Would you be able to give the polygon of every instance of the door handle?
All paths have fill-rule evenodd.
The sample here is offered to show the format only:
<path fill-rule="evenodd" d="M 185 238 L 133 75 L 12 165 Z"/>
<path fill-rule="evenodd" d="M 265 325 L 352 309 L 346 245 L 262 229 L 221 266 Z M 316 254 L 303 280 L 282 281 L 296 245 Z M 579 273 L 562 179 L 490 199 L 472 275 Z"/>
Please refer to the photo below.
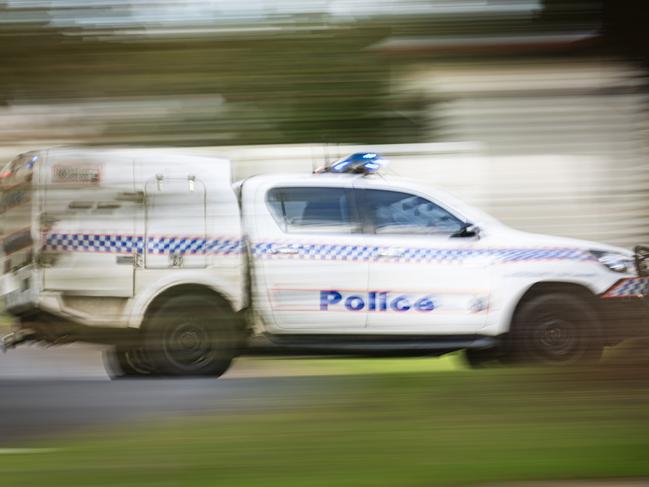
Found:
<path fill-rule="evenodd" d="M 116 256 L 116 264 L 121 265 L 129 265 L 135 267 L 142 267 L 142 253 L 138 252 L 132 255 L 120 255 Z"/>
<path fill-rule="evenodd" d="M 387 248 L 389 249 L 385 249 L 379 250 L 377 256 L 380 258 L 398 258 L 402 257 L 405 253 L 405 249 Z"/>
<path fill-rule="evenodd" d="M 116 263 L 122 265 L 131 265 L 131 266 L 135 265 L 136 260 L 134 255 L 119 255 L 121 256 L 116 256 Z"/>
<path fill-rule="evenodd" d="M 299 249 L 294 247 L 277 247 L 269 249 L 271 254 L 290 255 L 294 255 L 299 253 Z"/>

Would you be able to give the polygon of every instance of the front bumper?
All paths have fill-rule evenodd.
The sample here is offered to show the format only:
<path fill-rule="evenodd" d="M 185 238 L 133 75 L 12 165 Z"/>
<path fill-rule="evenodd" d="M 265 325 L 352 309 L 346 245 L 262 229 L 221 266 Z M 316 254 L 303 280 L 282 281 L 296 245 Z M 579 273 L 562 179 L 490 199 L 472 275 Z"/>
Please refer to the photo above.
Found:
<path fill-rule="evenodd" d="M 620 279 L 600 296 L 604 299 L 613 299 L 636 298 L 642 299 L 649 296 L 649 277 L 642 276 L 640 277 L 633 277 Z"/>
<path fill-rule="evenodd" d="M 622 279 L 618 281 L 606 291 L 600 295 L 599 305 L 600 317 L 608 344 L 618 343 L 624 339 L 649 336 L 649 277 L 642 276 Z"/>
<path fill-rule="evenodd" d="M 614 344 L 628 338 L 645 337 L 649 337 L 649 304 L 646 298 L 625 298 L 617 300 L 600 300 L 600 316 L 607 341 L 608 344 Z"/>

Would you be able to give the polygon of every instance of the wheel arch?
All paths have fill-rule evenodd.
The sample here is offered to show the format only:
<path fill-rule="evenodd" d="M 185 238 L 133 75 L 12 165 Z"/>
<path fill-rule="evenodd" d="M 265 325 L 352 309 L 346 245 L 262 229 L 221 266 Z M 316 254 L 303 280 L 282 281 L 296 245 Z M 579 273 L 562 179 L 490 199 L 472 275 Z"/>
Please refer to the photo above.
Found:
<path fill-rule="evenodd" d="M 230 311 L 238 315 L 242 312 L 236 308 L 231 296 L 219 289 L 204 283 L 175 283 L 167 286 L 156 293 L 148 296 L 146 302 L 141 303 L 138 307 L 139 311 L 132 319 L 129 326 L 135 328 L 145 327 L 146 319 L 158 310 L 162 306 L 171 299 L 178 296 L 204 296 L 214 300 L 220 305 L 225 307 Z"/>
<path fill-rule="evenodd" d="M 225 295 L 210 287 L 202 284 L 178 284 L 162 291 L 153 297 L 144 310 L 143 323 L 148 315 L 149 316 L 156 312 L 166 302 L 175 297 L 182 296 L 205 296 L 219 303 L 219 305 L 227 307 L 230 311 L 234 312 L 234 308 Z"/>
<path fill-rule="evenodd" d="M 568 295 L 579 298 L 592 308 L 599 322 L 597 325 L 601 328 L 601 315 L 599 303 L 597 296 L 587 287 L 581 284 L 569 282 L 553 281 L 536 282 L 525 290 L 511 310 L 507 318 L 508 328 L 510 331 L 518 312 L 519 313 L 523 305 L 536 297 L 549 294 L 561 294 Z"/>

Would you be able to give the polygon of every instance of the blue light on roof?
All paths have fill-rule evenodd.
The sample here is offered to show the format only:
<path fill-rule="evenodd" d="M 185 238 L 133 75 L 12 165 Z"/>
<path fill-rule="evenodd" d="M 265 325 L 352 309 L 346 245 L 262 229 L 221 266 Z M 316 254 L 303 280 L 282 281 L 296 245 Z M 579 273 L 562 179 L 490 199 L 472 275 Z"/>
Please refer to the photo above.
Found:
<path fill-rule="evenodd" d="M 333 163 L 329 168 L 329 172 L 336 173 L 348 173 L 367 174 L 376 172 L 387 163 L 379 154 L 371 152 L 362 152 L 353 154 Z"/>

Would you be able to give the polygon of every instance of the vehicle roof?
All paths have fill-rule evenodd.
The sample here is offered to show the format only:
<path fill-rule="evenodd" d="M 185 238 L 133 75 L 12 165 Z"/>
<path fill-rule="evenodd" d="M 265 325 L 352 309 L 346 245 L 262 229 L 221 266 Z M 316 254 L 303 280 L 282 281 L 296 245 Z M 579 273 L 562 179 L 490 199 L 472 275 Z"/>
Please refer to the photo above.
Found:
<path fill-rule="evenodd" d="M 417 191 L 440 193 L 446 193 L 428 184 L 421 184 L 411 179 L 394 176 L 388 176 L 380 174 L 365 175 L 357 174 L 336 174 L 322 173 L 316 174 L 294 173 L 280 173 L 278 174 L 268 174 L 253 176 L 256 184 L 277 185 L 289 185 L 293 186 L 297 184 L 314 185 L 329 185 L 333 186 L 342 185 L 347 185 L 351 181 L 356 181 L 363 184 L 364 187 L 369 187 L 376 186 L 377 188 L 390 186 Z M 234 183 L 237 187 L 244 181 L 238 181 Z"/>
<path fill-rule="evenodd" d="M 42 159 L 41 172 L 44 182 L 48 182 L 56 167 L 60 164 L 72 166 L 90 164 L 101 166 L 101 185 L 130 184 L 133 180 L 144 181 L 161 175 L 165 178 L 185 178 L 191 175 L 199 179 L 206 187 L 217 188 L 229 187 L 231 183 L 231 162 L 226 159 L 190 153 L 186 150 L 170 148 L 116 148 L 94 147 L 58 147 L 37 152 Z M 137 167 L 137 171 L 132 170 Z"/>
<path fill-rule="evenodd" d="M 191 162 L 202 163 L 218 161 L 222 163 L 230 163 L 229 159 L 223 158 L 192 154 L 187 149 L 179 148 L 127 148 L 93 147 L 55 147 L 37 152 L 46 153 L 54 158 L 63 158 L 67 156 L 74 157 L 80 157 L 85 156 L 95 158 L 100 157 L 104 158 L 125 159 L 137 158 L 143 160 L 148 160 L 155 159 L 156 161 L 165 162 L 177 161 L 181 159 L 186 162 Z"/>
<path fill-rule="evenodd" d="M 250 179 L 254 178 L 259 183 L 268 183 L 273 184 L 282 183 L 293 184 L 297 182 L 300 183 L 315 183 L 324 184 L 339 183 L 342 181 L 363 177 L 362 175 L 354 174 L 339 174 L 321 173 L 317 174 L 311 173 L 274 173 L 272 174 L 264 174 L 252 176 Z"/>

